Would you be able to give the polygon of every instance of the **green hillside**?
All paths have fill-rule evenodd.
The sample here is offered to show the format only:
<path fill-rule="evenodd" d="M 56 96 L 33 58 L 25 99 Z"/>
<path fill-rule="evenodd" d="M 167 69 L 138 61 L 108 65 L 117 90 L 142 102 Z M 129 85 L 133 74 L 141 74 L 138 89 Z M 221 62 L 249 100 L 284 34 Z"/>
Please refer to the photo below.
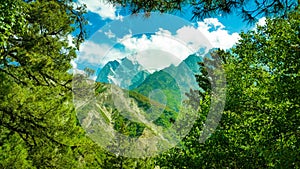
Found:
<path fill-rule="evenodd" d="M 194 74 L 199 74 L 199 65 L 196 63 L 201 62 L 202 58 L 194 54 L 189 56 L 182 62 L 177 66 L 172 65 L 162 70 L 155 72 L 147 77 L 143 83 L 133 90 L 143 95 L 148 97 L 152 92 L 156 90 L 160 90 L 166 98 L 166 106 L 177 112 L 179 111 L 183 100 L 185 100 L 185 93 L 188 93 L 190 89 L 198 89 L 198 85 L 194 76 Z M 158 102 L 162 102 L 159 97 L 155 98 L 153 99 Z"/>
<path fill-rule="evenodd" d="M 181 94 L 180 89 L 176 82 L 176 81 L 171 75 L 164 71 L 158 71 L 147 77 L 145 81 L 139 86 L 136 89 L 132 90 L 145 96 L 148 96 L 153 90 L 157 89 L 163 92 L 163 93 L 166 98 L 167 104 L 166 102 L 167 107 L 171 108 L 173 110 L 178 112 L 180 108 L 181 102 Z M 156 101 L 160 102 L 161 101 L 157 98 L 156 97 Z"/>
<path fill-rule="evenodd" d="M 140 137 L 147 126 L 143 123 L 141 119 L 145 118 L 149 122 L 161 127 L 166 128 L 170 127 L 175 120 L 178 113 L 168 107 L 159 103 L 154 100 L 151 100 L 147 97 L 134 91 L 130 91 L 123 89 L 119 88 L 114 85 L 97 82 L 95 87 L 96 95 L 96 99 L 99 104 L 101 108 L 96 108 L 96 109 L 100 114 L 100 116 L 104 118 L 106 123 L 112 123 L 115 131 L 131 137 Z M 122 91 L 128 94 L 128 97 L 125 102 L 130 102 L 134 101 L 133 105 L 135 105 L 140 109 L 136 112 L 135 106 L 125 110 L 119 110 L 116 106 L 114 102 L 114 98 L 110 92 L 111 92 L 112 87 Z M 78 115 L 82 122 L 84 118 L 90 110 L 88 110 L 80 115 Z M 95 110 L 95 107 L 96 106 L 85 106 L 90 108 Z M 113 110 L 109 112 L 105 112 L 105 110 Z M 138 115 L 142 116 L 142 118 L 138 118 Z"/>
<path fill-rule="evenodd" d="M 129 97 L 134 98 L 137 103 L 139 107 L 140 107 L 147 112 L 147 117 L 148 119 L 153 121 L 153 123 L 159 126 L 168 127 L 172 125 L 171 123 L 176 119 L 178 112 L 175 111 L 167 106 L 165 106 L 159 103 L 154 100 L 151 100 L 147 97 L 134 91 L 129 91 Z M 151 111 L 149 113 L 149 110 L 153 110 Z"/>

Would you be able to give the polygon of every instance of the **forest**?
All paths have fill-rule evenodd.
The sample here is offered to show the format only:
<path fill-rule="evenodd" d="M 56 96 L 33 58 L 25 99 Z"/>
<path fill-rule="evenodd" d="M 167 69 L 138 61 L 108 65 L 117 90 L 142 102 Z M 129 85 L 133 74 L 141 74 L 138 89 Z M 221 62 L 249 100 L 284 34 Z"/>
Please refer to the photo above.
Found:
<path fill-rule="evenodd" d="M 82 74 L 75 77 L 68 71 L 72 68 L 71 61 L 75 59 L 80 46 L 87 38 L 85 27 L 88 23 L 86 6 L 74 6 L 72 0 L 0 0 L 0 153 L 0 168 L 73 168 L 98 168 L 111 169 L 118 168 L 127 169 L 135 168 L 150 169 L 187 168 L 191 169 L 206 168 L 300 168 L 300 13 L 299 2 L 284 0 L 260 1 L 256 1 L 257 8 L 252 11 L 243 8 L 244 1 L 227 0 L 223 1 L 183 0 L 174 1 L 122 0 L 107 0 L 111 3 L 131 8 L 132 13 L 144 12 L 147 18 L 150 12 L 157 11 L 163 13 L 181 9 L 183 4 L 190 4 L 193 9 L 194 19 L 201 19 L 217 13 L 229 13 L 237 9 L 241 9 L 245 22 L 253 22 L 258 13 L 267 17 L 265 25 L 258 26 L 246 32 L 241 32 L 239 42 L 228 50 L 216 49 L 210 51 L 210 56 L 198 62 L 200 74 L 194 75 L 201 90 L 189 90 L 185 104 L 198 107 L 197 112 L 190 111 L 176 106 L 178 100 L 172 100 L 163 111 L 163 115 L 159 117 L 141 113 L 134 117 L 129 116 L 125 117 L 111 105 L 114 92 L 107 90 L 112 84 L 81 82 L 88 77 Z M 109 142 L 110 151 L 95 142 L 98 138 L 95 134 L 110 130 L 105 125 L 108 121 L 109 127 L 133 140 L 139 138 L 149 137 L 160 131 L 167 133 L 163 140 L 175 140 L 177 144 L 158 154 L 150 155 L 152 150 L 146 156 L 133 158 L 124 156 L 117 151 L 127 148 L 131 143 L 121 144 L 122 138 Z M 212 129 L 205 125 L 211 106 L 215 100 L 216 91 L 211 86 L 223 83 L 217 80 L 226 73 L 226 89 L 218 88 L 227 94 L 222 98 L 225 103 L 220 119 L 209 118 L 211 124 L 218 123 L 213 133 L 208 132 Z M 150 82 L 130 91 L 116 89 L 116 91 L 127 92 L 136 105 L 146 110 L 154 104 L 160 107 L 162 103 L 153 101 L 137 92 L 149 90 Z M 98 100 L 94 105 L 100 111 L 93 115 L 84 108 L 75 107 L 83 101 L 88 100 L 85 87 L 90 87 Z M 176 121 L 191 119 L 198 117 L 189 130 L 179 140 L 165 130 L 177 132 L 180 126 L 176 126 Z M 102 123 L 92 123 L 86 116 L 97 116 L 97 113 L 107 117 Z M 141 123 L 140 115 L 144 115 L 146 119 L 157 120 L 152 123 Z M 170 97 L 177 95 L 176 90 L 165 90 Z M 73 40 L 74 46 L 70 45 L 68 37 L 71 33 L 75 36 Z M 78 80 L 80 86 L 72 86 L 73 80 Z M 186 113 L 185 118 L 176 113 L 182 111 Z M 80 99 L 74 103 L 74 92 Z M 102 137 L 109 139 L 112 135 L 108 134 Z M 138 150 L 128 149 L 134 153 L 139 153 Z M 164 74 L 157 74 L 157 78 L 161 78 Z M 217 71 L 221 67 L 224 72 Z M 169 143 L 159 142 L 163 145 Z"/>

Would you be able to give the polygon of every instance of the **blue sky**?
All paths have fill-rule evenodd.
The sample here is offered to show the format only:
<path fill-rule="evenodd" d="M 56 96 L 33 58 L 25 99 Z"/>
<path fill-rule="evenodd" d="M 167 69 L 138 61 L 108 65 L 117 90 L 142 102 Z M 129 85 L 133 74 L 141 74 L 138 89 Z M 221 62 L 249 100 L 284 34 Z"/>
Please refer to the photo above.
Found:
<path fill-rule="evenodd" d="M 224 16 L 215 16 L 211 18 L 207 18 L 201 21 L 191 21 L 191 11 L 187 8 L 186 12 L 177 12 L 174 14 L 166 14 L 152 13 L 148 19 L 141 15 L 131 16 L 129 10 L 125 8 L 115 7 L 101 0 L 78 0 L 76 4 L 86 4 L 88 12 L 86 15 L 89 23 L 86 27 L 89 37 L 80 47 L 78 58 L 72 62 L 74 69 L 82 70 L 86 67 L 92 68 L 97 72 L 109 61 L 128 57 L 144 65 L 145 69 L 151 71 L 158 70 L 171 64 L 177 64 L 184 59 L 190 54 L 197 52 L 198 49 L 204 47 L 208 49 L 215 48 L 229 49 L 238 41 L 240 32 L 255 28 L 244 23 L 241 17 L 235 14 Z M 158 50 L 168 55 L 169 59 L 161 59 L 162 56 L 157 56 Z M 264 23 L 264 18 L 259 20 L 260 25 Z M 157 67 L 153 66 L 157 62 Z"/>

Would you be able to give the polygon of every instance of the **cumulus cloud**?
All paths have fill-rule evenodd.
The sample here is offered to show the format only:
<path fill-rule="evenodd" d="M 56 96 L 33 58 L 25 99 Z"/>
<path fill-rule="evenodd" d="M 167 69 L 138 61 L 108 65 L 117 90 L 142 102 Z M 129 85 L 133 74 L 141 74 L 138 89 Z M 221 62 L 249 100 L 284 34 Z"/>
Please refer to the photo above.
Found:
<path fill-rule="evenodd" d="M 238 33 L 234 33 L 230 34 L 225 28 L 226 27 L 215 18 L 207 18 L 202 22 L 198 22 L 198 28 L 197 28 L 209 41 L 214 48 L 228 49 L 232 47 L 235 43 L 237 43 L 240 38 L 239 34 Z M 215 29 L 211 31 L 210 32 L 211 29 Z"/>
<path fill-rule="evenodd" d="M 184 59 L 193 52 L 186 46 L 186 43 L 184 43 L 173 36 L 171 34 L 168 30 L 160 29 L 154 34 L 150 36 L 143 35 L 140 37 L 133 37 L 130 35 L 126 35 L 122 38 L 118 39 L 118 42 L 124 46 L 127 53 L 135 53 L 132 59 L 134 59 L 147 68 L 152 70 L 156 69 L 160 69 L 168 66 L 171 64 L 178 65 L 182 59 Z M 153 64 L 153 62 L 158 63 L 159 60 L 159 64 Z M 158 54 L 162 52 L 164 54 Z M 167 57 L 168 59 L 163 58 Z"/>
<path fill-rule="evenodd" d="M 71 60 L 71 62 L 72 68 L 68 70 L 68 73 L 73 74 L 84 74 L 84 71 L 77 68 L 76 58 L 75 60 Z"/>
<path fill-rule="evenodd" d="M 219 21 L 217 18 L 207 18 L 202 22 L 198 22 L 198 27 L 206 27 L 206 29 L 208 28 L 223 29 L 226 27 L 221 23 Z"/>
<path fill-rule="evenodd" d="M 204 47 L 211 48 L 211 46 L 208 40 L 204 35 L 204 34 L 197 29 L 197 28 L 190 26 L 184 26 L 176 31 L 176 35 L 174 35 L 174 37 L 181 40 L 187 47 L 191 48 L 193 53 L 194 53 L 200 48 Z"/>
<path fill-rule="evenodd" d="M 106 44 L 98 44 L 91 41 L 87 41 L 81 45 L 81 48 L 77 62 L 84 62 L 88 63 L 92 65 L 98 65 L 102 66 L 106 64 L 108 61 L 120 59 L 124 57 L 124 52 L 123 54 L 120 50 L 113 48 L 110 46 Z"/>
<path fill-rule="evenodd" d="M 73 69 L 77 69 L 77 62 L 76 64 L 75 60 L 71 60 L 71 64 Z"/>
<path fill-rule="evenodd" d="M 78 3 L 81 4 L 86 4 L 88 12 L 89 11 L 98 14 L 103 20 L 108 19 L 115 20 L 122 19 L 122 16 L 116 14 L 116 7 L 109 3 L 104 0 L 78 0 Z"/>

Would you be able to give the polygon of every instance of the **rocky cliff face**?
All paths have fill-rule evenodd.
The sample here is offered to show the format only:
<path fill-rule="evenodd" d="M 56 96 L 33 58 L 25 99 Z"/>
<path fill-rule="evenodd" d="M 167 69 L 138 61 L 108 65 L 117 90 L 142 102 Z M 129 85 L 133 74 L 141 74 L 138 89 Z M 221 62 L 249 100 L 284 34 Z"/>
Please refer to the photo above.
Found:
<path fill-rule="evenodd" d="M 96 80 L 97 82 L 101 82 L 113 84 L 125 89 L 131 89 L 135 88 L 141 84 L 146 78 L 150 73 L 148 71 L 144 70 L 143 69 L 141 65 L 128 59 L 129 58 L 123 58 L 122 60 L 118 61 L 111 61 L 106 64 L 99 73 Z"/>
<path fill-rule="evenodd" d="M 97 77 L 96 81 L 100 82 L 109 83 L 110 83 L 109 79 L 107 78 L 110 76 L 112 76 L 114 71 L 120 64 L 118 61 L 111 61 L 109 62 L 102 68 Z"/>

